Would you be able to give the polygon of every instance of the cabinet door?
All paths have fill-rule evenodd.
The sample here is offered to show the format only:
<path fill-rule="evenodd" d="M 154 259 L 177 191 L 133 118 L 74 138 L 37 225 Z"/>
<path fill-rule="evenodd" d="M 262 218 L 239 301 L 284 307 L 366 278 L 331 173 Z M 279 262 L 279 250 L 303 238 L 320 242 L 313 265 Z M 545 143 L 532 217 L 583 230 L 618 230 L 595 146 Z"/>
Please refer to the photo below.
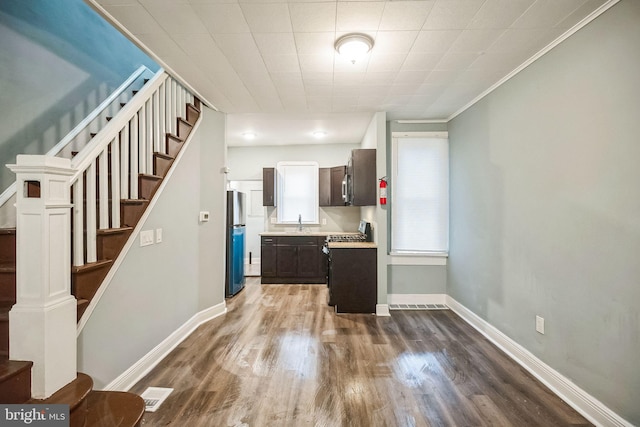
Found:
<path fill-rule="evenodd" d="M 331 206 L 331 192 L 332 188 L 331 183 L 331 168 L 319 168 L 319 206 Z"/>
<path fill-rule="evenodd" d="M 261 276 L 266 277 L 276 277 L 277 272 L 276 267 L 277 254 L 276 250 L 276 246 L 272 245 L 261 245 Z"/>
<path fill-rule="evenodd" d="M 291 245 L 277 245 L 276 264 L 277 264 L 276 273 L 277 277 L 293 277 L 297 276 L 297 246 Z"/>
<path fill-rule="evenodd" d="M 263 206 L 275 206 L 275 168 L 263 168 Z"/>
<path fill-rule="evenodd" d="M 376 205 L 376 190 L 377 186 L 376 171 L 376 149 L 356 149 L 352 151 L 352 177 L 353 193 L 352 206 L 363 206 Z"/>
<path fill-rule="evenodd" d="M 319 270 L 319 248 L 315 245 L 302 245 L 297 247 L 298 258 L 297 275 L 300 277 L 317 277 L 321 276 Z"/>
<path fill-rule="evenodd" d="M 331 173 L 331 206 L 344 206 L 345 202 L 342 196 L 342 184 L 345 177 L 346 171 L 346 166 L 339 166 L 335 167 L 332 167 L 330 171 Z"/>
<path fill-rule="evenodd" d="M 261 239 L 260 252 L 260 273 L 262 277 L 276 277 L 276 237 L 267 237 L 263 236 Z"/>

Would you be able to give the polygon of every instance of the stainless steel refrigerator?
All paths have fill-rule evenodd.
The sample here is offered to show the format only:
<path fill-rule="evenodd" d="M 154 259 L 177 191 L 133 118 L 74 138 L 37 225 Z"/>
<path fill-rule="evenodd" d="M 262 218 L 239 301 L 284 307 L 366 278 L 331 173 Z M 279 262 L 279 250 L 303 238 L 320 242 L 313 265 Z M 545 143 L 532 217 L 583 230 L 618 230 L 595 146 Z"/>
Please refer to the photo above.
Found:
<path fill-rule="evenodd" d="M 233 190 L 228 190 L 227 196 L 226 260 L 225 296 L 230 297 L 238 293 L 243 289 L 245 284 L 244 265 L 245 240 L 246 224 L 246 194 Z"/>

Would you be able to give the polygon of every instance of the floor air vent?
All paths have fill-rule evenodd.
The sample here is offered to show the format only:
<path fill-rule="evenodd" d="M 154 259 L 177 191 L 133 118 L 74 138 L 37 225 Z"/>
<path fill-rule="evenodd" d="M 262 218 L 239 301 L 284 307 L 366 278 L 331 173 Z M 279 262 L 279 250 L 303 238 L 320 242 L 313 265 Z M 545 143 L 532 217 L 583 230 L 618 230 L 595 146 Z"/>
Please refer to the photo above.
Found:
<path fill-rule="evenodd" d="M 450 309 L 446 305 L 442 304 L 389 304 L 389 310 L 445 310 Z"/>
<path fill-rule="evenodd" d="M 145 403 L 145 412 L 155 412 L 171 393 L 173 390 L 173 388 L 148 387 L 141 395 Z"/>

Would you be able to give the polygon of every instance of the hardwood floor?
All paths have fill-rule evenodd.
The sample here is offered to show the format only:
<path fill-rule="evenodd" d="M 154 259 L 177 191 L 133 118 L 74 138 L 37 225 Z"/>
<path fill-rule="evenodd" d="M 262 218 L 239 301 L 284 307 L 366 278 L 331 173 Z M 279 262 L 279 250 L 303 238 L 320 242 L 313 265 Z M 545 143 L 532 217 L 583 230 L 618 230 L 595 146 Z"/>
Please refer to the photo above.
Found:
<path fill-rule="evenodd" d="M 175 388 L 174 392 L 155 413 L 146 413 L 141 425 L 154 426 L 430 426 L 555 426 L 591 424 L 449 310 L 435 311 L 393 311 L 391 317 L 376 317 L 372 315 L 337 315 L 326 305 L 327 289 L 325 285 L 259 285 L 259 279 L 250 278 L 244 291 L 228 301 L 228 313 L 200 327 L 130 391 L 141 393 L 149 386 Z"/>

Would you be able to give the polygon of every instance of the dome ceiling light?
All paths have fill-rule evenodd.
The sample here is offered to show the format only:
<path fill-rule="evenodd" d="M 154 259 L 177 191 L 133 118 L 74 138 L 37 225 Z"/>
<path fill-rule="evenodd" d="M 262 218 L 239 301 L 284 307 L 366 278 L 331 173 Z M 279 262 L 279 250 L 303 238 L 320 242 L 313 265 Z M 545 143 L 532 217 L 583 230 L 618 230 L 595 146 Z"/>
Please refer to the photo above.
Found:
<path fill-rule="evenodd" d="M 241 135 L 247 140 L 252 140 L 256 138 L 257 134 L 254 132 L 245 132 Z"/>
<path fill-rule="evenodd" d="M 365 56 L 373 47 L 374 43 L 373 39 L 369 36 L 365 34 L 350 33 L 342 36 L 335 41 L 335 48 L 338 53 L 348 59 L 353 65 L 358 60 Z"/>
<path fill-rule="evenodd" d="M 314 133 L 313 131 L 313 136 L 316 138 L 320 139 L 326 136 L 327 134 L 326 132 L 322 131 L 315 131 Z"/>

